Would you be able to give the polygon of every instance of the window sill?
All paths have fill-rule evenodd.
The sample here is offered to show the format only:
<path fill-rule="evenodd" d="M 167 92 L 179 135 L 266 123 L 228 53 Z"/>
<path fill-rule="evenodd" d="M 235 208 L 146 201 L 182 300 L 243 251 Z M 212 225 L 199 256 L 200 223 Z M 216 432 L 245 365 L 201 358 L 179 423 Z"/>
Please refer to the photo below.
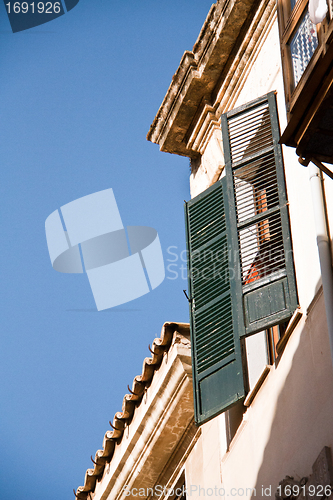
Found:
<path fill-rule="evenodd" d="M 276 350 L 279 357 L 281 355 L 284 350 L 287 343 L 291 335 L 301 318 L 303 314 L 301 309 L 299 306 L 295 311 L 289 322 L 285 332 L 283 336 L 279 341 L 276 346 Z"/>
<path fill-rule="evenodd" d="M 253 401 L 255 397 L 259 391 L 269 373 L 272 367 L 267 365 L 264 369 L 257 382 L 253 388 L 249 393 L 244 401 L 244 405 L 245 407 L 249 407 Z"/>

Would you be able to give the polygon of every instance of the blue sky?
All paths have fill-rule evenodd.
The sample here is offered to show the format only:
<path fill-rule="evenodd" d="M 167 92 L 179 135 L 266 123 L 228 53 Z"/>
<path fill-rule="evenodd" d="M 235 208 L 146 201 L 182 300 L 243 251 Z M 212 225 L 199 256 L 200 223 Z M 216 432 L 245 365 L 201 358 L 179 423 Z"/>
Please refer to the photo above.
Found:
<path fill-rule="evenodd" d="M 54 500 L 74 498 L 72 490 L 83 484 L 85 470 L 91 466 L 90 456 L 101 448 L 104 434 L 109 428 L 108 422 L 121 407 L 123 397 L 136 374 L 140 374 L 144 357 L 149 356 L 148 345 L 158 336 L 165 321 L 188 321 L 188 304 L 182 291 L 188 284 L 181 276 L 181 252 L 185 249 L 183 199 L 189 199 L 189 159 L 161 153 L 158 147 L 146 141 L 147 133 L 184 51 L 192 48 L 212 2 L 191 0 L 145 1 L 82 0 L 70 13 L 46 24 L 14 35 L 11 31 L 4 4 L 0 3 L 1 119 L 1 256 L 2 327 L 0 346 L 1 397 L 0 402 L 0 478 L 1 498 L 8 500 Z M 52 269 L 46 244 L 44 225 L 48 215 L 61 206 L 77 198 L 112 187 L 125 225 L 144 225 L 154 227 L 159 234 L 167 268 L 165 281 L 152 292 L 136 300 L 113 309 L 97 312 L 86 275 L 61 274 Z"/>

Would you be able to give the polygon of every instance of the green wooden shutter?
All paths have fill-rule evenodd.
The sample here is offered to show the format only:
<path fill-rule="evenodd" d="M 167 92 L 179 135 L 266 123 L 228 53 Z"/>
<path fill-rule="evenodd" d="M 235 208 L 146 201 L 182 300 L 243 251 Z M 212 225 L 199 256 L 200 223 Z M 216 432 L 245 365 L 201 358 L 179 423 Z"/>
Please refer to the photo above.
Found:
<path fill-rule="evenodd" d="M 265 96 L 222 115 L 222 128 L 223 144 L 226 166 L 226 175 L 230 199 L 230 207 L 231 217 L 235 222 L 230 229 L 236 242 L 235 247 L 242 289 L 241 299 L 244 312 L 245 335 L 249 335 L 282 322 L 290 318 L 297 305 L 297 299 L 290 234 L 285 182 L 281 148 L 278 142 L 280 137 L 276 106 L 275 93 L 272 92 Z"/>
<path fill-rule="evenodd" d="M 279 130 L 275 97 L 274 92 L 222 115 L 222 129 L 224 153 L 226 164 L 224 177 L 205 191 L 185 204 L 187 241 L 189 256 L 188 262 L 195 411 L 196 423 L 201 424 L 225 410 L 245 396 L 240 338 L 273 326 L 290 318 L 297 305 L 297 300 L 282 156 L 279 144 Z"/>
<path fill-rule="evenodd" d="M 222 179 L 197 197 L 185 204 L 188 252 L 189 252 L 188 266 L 190 305 L 195 416 L 196 423 L 200 424 L 225 410 L 244 397 L 244 388 L 240 336 L 243 332 L 242 311 L 237 310 L 237 294 L 241 293 L 241 287 L 237 291 L 237 282 L 229 275 L 234 266 L 230 266 L 230 259 L 233 254 L 232 248 L 235 243 L 229 233 L 230 223 L 226 198 L 226 179 Z"/>

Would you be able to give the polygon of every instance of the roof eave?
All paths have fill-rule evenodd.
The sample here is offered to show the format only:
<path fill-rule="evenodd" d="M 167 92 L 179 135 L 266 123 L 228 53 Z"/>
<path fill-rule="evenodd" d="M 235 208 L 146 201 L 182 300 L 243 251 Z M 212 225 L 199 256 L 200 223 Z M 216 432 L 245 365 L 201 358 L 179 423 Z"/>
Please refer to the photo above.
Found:
<path fill-rule="evenodd" d="M 200 110 L 205 104 L 214 105 L 216 88 L 220 86 L 224 74 L 232 59 L 234 49 L 241 34 L 242 30 L 256 3 L 254 0 L 218 0 L 211 8 L 192 51 L 186 51 L 174 76 L 164 99 L 147 135 L 148 140 L 159 145 L 162 151 L 195 158 L 199 154 L 187 143 Z"/>

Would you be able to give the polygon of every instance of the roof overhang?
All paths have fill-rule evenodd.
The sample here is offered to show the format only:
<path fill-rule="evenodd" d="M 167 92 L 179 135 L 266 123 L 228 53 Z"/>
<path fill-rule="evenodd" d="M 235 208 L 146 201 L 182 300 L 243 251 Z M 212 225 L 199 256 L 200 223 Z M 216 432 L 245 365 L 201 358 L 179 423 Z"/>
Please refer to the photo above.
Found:
<path fill-rule="evenodd" d="M 200 431 L 195 425 L 192 380 L 191 351 L 189 336 L 189 325 L 181 323 L 164 323 L 160 339 L 155 339 L 151 347 L 152 358 L 145 358 L 142 375 L 135 377 L 131 392 L 124 397 L 122 412 L 116 413 L 112 425 L 113 429 L 105 434 L 102 450 L 96 452 L 94 469 L 87 469 L 84 486 L 78 488 L 76 494 L 78 499 L 93 498 L 97 500 L 125 497 L 131 499 L 132 495 L 128 492 L 140 488 L 149 489 L 156 485 L 168 487 L 177 479 L 188 453 L 198 438 Z"/>
<path fill-rule="evenodd" d="M 147 138 L 151 142 L 159 144 L 162 151 L 173 153 L 194 158 L 199 155 L 188 144 L 191 132 L 203 108 L 214 104 L 218 91 L 226 77 L 249 26 L 258 8 L 258 3 L 254 0 L 219 0 L 212 6 L 192 51 L 186 51 L 174 76 L 160 108 L 150 128 Z"/>

